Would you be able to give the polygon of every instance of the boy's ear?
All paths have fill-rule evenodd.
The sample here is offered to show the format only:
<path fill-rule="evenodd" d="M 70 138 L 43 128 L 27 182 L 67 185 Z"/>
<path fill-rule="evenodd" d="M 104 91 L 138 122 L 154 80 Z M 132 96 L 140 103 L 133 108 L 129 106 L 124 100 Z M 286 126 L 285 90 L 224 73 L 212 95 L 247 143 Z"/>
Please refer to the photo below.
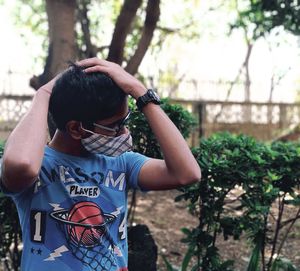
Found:
<path fill-rule="evenodd" d="M 66 125 L 66 130 L 70 135 L 72 138 L 78 140 L 82 138 L 86 133 L 81 127 L 81 123 L 79 121 L 71 120 Z"/>

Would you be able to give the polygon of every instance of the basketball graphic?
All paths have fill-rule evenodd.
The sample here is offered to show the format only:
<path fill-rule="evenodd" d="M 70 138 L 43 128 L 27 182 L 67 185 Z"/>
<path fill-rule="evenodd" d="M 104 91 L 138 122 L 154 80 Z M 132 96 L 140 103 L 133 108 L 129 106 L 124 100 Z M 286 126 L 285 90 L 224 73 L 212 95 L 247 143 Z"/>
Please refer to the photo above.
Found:
<path fill-rule="evenodd" d="M 75 257 L 95 271 L 108 271 L 115 270 L 116 264 L 113 252 L 109 247 L 114 247 L 114 243 L 109 234 L 108 233 L 108 228 L 112 222 L 117 218 L 113 213 L 104 213 L 100 207 L 96 203 L 88 201 L 83 201 L 75 204 L 69 209 L 56 210 L 50 213 L 50 216 L 57 221 L 66 238 L 68 247 Z"/>
<path fill-rule="evenodd" d="M 115 216 L 111 214 L 103 213 L 102 209 L 95 203 L 87 201 L 83 201 L 75 204 L 70 210 L 61 210 L 52 212 L 50 216 L 59 221 L 63 223 L 65 226 L 66 233 L 70 239 L 71 242 L 78 246 L 87 247 L 91 247 L 95 246 L 101 242 L 101 237 L 105 234 L 106 230 L 106 225 L 114 220 Z"/>
<path fill-rule="evenodd" d="M 105 227 L 99 228 L 93 228 L 92 226 L 99 225 L 103 224 L 105 220 L 103 216 L 103 212 L 95 203 L 91 202 L 80 202 L 75 204 L 69 213 L 68 217 L 68 221 L 78 223 L 84 224 L 84 226 L 76 225 L 77 226 L 70 225 L 66 228 L 73 242 L 87 247 L 92 246 L 99 240 L 105 231 Z M 85 225 L 92 225 L 89 227 Z"/>

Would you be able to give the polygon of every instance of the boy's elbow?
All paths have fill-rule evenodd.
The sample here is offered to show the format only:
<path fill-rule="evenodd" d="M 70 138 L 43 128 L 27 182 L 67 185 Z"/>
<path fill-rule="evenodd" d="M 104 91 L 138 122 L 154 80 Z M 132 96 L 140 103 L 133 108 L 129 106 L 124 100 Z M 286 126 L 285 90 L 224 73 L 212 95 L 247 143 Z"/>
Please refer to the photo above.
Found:
<path fill-rule="evenodd" d="M 1 171 L 3 185 L 10 191 L 15 192 L 21 191 L 22 190 L 30 186 L 39 174 L 39 170 L 34 168 L 30 162 L 31 161 L 25 160 L 15 161 L 8 159 L 10 158 L 5 159 L 4 157 L 2 164 L 2 173 Z"/>
<path fill-rule="evenodd" d="M 185 185 L 189 185 L 200 181 L 201 179 L 201 171 L 200 167 L 195 167 L 195 168 L 189 171 L 188 174 L 181 179 L 180 184 L 184 186 Z"/>

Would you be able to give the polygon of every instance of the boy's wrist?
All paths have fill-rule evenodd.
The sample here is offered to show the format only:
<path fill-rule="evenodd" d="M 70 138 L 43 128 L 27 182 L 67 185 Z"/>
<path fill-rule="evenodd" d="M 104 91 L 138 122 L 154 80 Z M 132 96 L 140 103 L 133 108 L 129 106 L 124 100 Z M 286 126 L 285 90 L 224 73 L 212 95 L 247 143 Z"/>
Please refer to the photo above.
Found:
<path fill-rule="evenodd" d="M 129 94 L 136 100 L 140 97 L 146 94 L 147 92 L 147 88 L 143 86 L 138 86 L 140 87 L 136 87 L 131 90 Z"/>
<path fill-rule="evenodd" d="M 41 87 L 36 91 L 39 93 L 47 93 L 50 97 L 51 95 L 51 91 L 45 88 L 45 87 Z"/>
<path fill-rule="evenodd" d="M 147 104 L 152 103 L 158 105 L 162 104 L 161 103 L 160 98 L 154 90 L 150 89 L 148 89 L 145 94 L 139 97 L 136 101 L 137 108 L 142 112 L 143 109 Z"/>

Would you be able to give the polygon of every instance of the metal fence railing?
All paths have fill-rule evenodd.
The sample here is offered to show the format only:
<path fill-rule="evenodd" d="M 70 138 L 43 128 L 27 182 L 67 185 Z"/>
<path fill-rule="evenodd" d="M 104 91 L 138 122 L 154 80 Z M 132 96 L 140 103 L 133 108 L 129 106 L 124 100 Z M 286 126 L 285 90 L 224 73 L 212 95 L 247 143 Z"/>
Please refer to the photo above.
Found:
<path fill-rule="evenodd" d="M 234 133 L 243 133 L 254 137 L 261 140 L 272 140 L 285 131 L 294 127 L 300 124 L 300 104 L 296 103 L 292 104 L 286 103 L 265 103 L 243 102 L 202 101 L 171 100 L 175 103 L 181 104 L 194 114 L 198 120 L 198 128 L 193 137 L 193 145 L 196 144 L 199 137 L 207 137 L 214 133 L 222 131 L 228 131 Z"/>
<path fill-rule="evenodd" d="M 186 108 L 195 115 L 198 120 L 198 126 L 192 137 L 192 145 L 196 145 L 199 137 L 207 137 L 216 132 L 223 131 L 227 131 L 235 133 L 244 133 L 255 137 L 262 140 L 270 140 L 277 136 L 282 132 L 295 126 L 300 125 L 300 104 L 276 103 L 231 102 L 211 101 L 192 101 L 171 99 L 171 103 L 175 103 L 180 104 Z M 0 139 L 5 139 L 5 137 L 16 125 L 24 114 L 28 109 L 31 103 L 32 95 L 0 95 Z"/>

